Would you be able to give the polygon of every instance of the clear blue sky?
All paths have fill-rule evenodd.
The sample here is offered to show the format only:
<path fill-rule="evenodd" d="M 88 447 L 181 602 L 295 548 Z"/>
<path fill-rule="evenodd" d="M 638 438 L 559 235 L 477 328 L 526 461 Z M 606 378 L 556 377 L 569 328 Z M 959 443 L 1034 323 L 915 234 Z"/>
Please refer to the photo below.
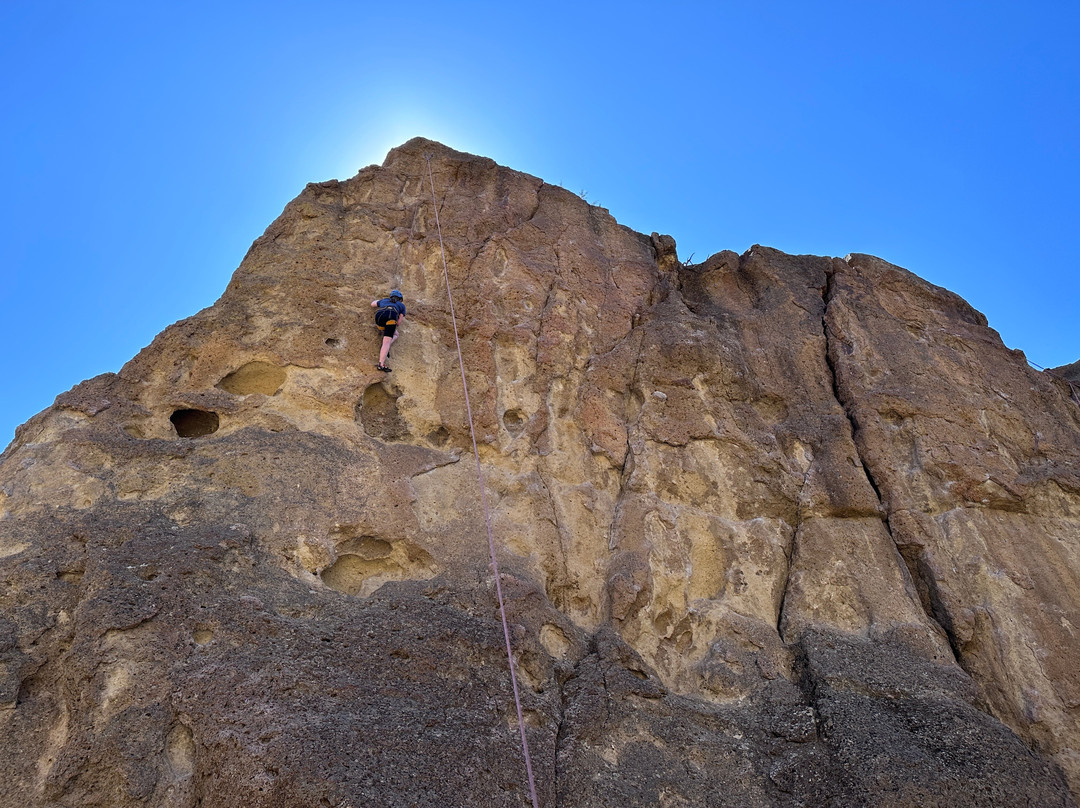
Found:
<path fill-rule="evenodd" d="M 0 447 L 17 426 L 80 380 L 118 368 L 167 325 L 214 302 L 250 244 L 307 182 L 348 177 L 412 136 L 423 135 L 585 193 L 630 228 L 673 234 L 683 259 L 762 243 L 792 253 L 880 255 L 968 298 L 1012 346 L 1048 368 L 1080 359 L 1075 313 L 1079 296 L 1080 2 L 816 2 L 514 3 L 498 2 L 141 2 L 2 0 L 0 4 L 0 172 L 0 342 Z"/>

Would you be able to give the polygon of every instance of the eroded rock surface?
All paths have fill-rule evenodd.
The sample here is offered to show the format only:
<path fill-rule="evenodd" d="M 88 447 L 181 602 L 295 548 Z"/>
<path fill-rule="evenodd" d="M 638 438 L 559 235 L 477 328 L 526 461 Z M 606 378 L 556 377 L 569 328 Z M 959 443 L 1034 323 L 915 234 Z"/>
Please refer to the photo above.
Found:
<path fill-rule="evenodd" d="M 169 328 L 120 371 L 83 382 L 21 428 L 0 460 L 0 804 L 14 806 L 522 806 L 526 790 L 424 155 L 430 155 L 470 392 L 519 661 L 529 737 L 543 806 L 1075 806 L 1080 776 L 1080 410 L 1066 380 L 1030 369 L 963 300 L 877 258 L 789 256 L 761 246 L 684 267 L 669 236 L 637 234 L 571 193 L 482 159 L 416 139 L 350 180 L 310 185 L 256 241 L 217 304 Z M 387 376 L 374 370 L 379 340 L 368 303 L 397 285 L 410 309 Z"/>

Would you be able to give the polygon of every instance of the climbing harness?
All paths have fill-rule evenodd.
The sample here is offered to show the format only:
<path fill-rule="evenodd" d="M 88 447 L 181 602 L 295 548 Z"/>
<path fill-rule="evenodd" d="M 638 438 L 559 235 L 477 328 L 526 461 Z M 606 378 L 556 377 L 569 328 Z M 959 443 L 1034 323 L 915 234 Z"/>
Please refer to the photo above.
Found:
<path fill-rule="evenodd" d="M 397 325 L 398 309 L 393 306 L 386 306 L 377 310 L 375 316 L 375 324 L 383 331 L 387 325 Z"/>
<path fill-rule="evenodd" d="M 539 808 L 533 772 L 526 733 L 521 700 L 517 679 L 501 581 L 483 475 L 477 444 L 461 348 L 451 290 L 431 166 L 432 153 L 425 154 L 427 164 L 445 280 L 459 363 L 477 473 L 490 557 L 490 561 L 493 572 L 514 698 L 522 750 L 525 763 L 531 800 L 533 808 Z"/>

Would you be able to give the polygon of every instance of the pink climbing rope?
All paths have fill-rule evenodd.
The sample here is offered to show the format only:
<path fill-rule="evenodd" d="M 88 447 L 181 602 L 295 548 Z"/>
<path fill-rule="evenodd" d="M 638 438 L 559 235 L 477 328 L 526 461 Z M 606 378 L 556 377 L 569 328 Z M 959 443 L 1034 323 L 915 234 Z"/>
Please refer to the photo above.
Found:
<path fill-rule="evenodd" d="M 451 290 L 431 166 L 432 154 L 426 154 L 425 158 L 428 170 L 447 293 L 459 362 L 472 444 L 475 459 L 491 564 L 493 572 L 513 692 L 522 750 L 526 768 L 530 795 L 533 808 L 539 807 L 527 738 L 520 694 L 517 679 L 496 551 L 480 458 L 478 450 L 461 348 Z"/>

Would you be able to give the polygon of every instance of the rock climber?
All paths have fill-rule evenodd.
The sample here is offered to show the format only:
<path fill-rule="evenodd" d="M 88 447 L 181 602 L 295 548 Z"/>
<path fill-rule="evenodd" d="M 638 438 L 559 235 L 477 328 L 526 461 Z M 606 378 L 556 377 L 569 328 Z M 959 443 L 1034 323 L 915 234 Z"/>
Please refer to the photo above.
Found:
<path fill-rule="evenodd" d="M 391 346 L 398 336 L 397 329 L 404 320 L 406 315 L 406 310 L 401 292 L 397 289 L 392 289 L 387 298 L 372 301 L 371 306 L 376 309 L 375 316 L 375 323 L 383 334 L 381 347 L 377 369 L 384 372 L 390 372 L 391 368 L 386 365 Z"/>

